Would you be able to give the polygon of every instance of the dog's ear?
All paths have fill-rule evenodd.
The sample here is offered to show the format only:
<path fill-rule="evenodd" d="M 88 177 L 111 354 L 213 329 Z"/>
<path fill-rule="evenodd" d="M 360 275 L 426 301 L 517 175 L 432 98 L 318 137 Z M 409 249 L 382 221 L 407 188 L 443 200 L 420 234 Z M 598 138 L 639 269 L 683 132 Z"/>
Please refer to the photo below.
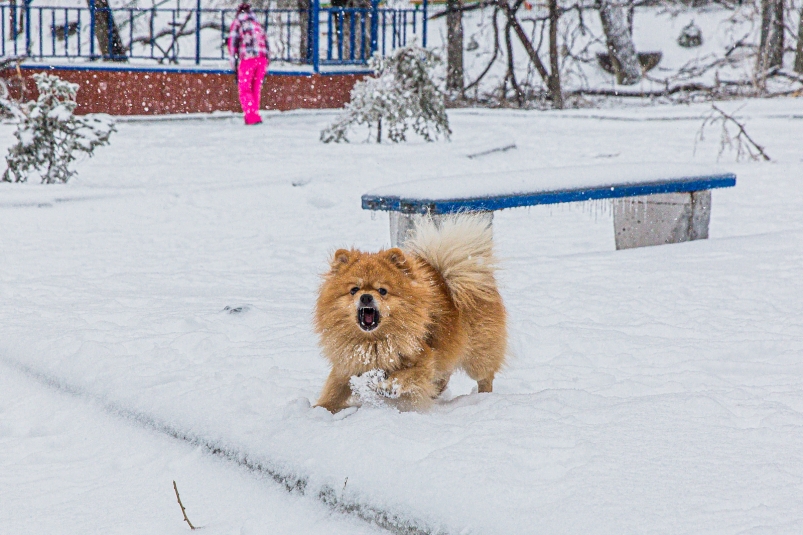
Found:
<path fill-rule="evenodd" d="M 351 263 L 356 256 L 356 251 L 343 249 L 338 249 L 334 254 L 332 259 L 330 263 L 332 272 L 336 272 L 341 268 Z"/>
<path fill-rule="evenodd" d="M 406 273 L 409 271 L 410 266 L 406 257 L 404 253 L 401 249 L 397 248 L 392 248 L 384 252 L 384 257 L 392 264 L 398 268 L 402 271 Z"/>

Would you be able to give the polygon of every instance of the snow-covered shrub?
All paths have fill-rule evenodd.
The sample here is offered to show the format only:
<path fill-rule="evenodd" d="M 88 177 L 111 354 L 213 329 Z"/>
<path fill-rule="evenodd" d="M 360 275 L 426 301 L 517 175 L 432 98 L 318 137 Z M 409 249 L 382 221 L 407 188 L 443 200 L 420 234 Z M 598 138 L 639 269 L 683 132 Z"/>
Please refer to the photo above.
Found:
<path fill-rule="evenodd" d="M 406 133 L 409 128 L 429 142 L 441 135 L 448 139 L 451 132 L 445 110 L 444 95 L 433 80 L 433 71 L 440 62 L 439 57 L 430 51 L 415 45 L 410 45 L 396 50 L 391 56 L 383 58 L 376 55 L 369 61 L 369 66 L 377 75 L 356 83 L 351 92 L 351 101 L 347 104 L 343 113 L 335 122 L 321 132 L 321 142 L 348 142 L 347 134 L 352 127 L 358 125 L 368 125 L 370 138 L 373 127 L 377 129 L 377 142 L 381 142 L 383 127 L 392 142 L 406 141 Z"/>
<path fill-rule="evenodd" d="M 18 101 L 12 97 L 8 84 L 5 80 L 0 79 L 0 119 L 19 120 L 22 116 Z"/>
<path fill-rule="evenodd" d="M 679 45 L 685 48 L 692 48 L 701 46 L 703 43 L 702 30 L 692 20 L 688 25 L 684 26 L 677 41 Z"/>
<path fill-rule="evenodd" d="M 19 117 L 19 107 L 13 99 L 1 96 L 0 97 L 0 119 L 14 119 Z"/>
<path fill-rule="evenodd" d="M 1 180 L 9 182 L 25 182 L 31 174 L 39 174 L 43 183 L 67 182 L 76 172 L 69 167 L 81 151 L 91 157 L 96 147 L 108 144 L 111 133 L 115 131 L 114 124 L 108 116 L 91 116 L 79 117 L 73 114 L 77 104 L 74 100 L 79 86 L 44 73 L 34 75 L 39 94 L 38 100 L 25 103 L 20 106 L 20 117 L 15 135 L 17 143 L 10 147 L 6 158 L 7 168 Z"/>

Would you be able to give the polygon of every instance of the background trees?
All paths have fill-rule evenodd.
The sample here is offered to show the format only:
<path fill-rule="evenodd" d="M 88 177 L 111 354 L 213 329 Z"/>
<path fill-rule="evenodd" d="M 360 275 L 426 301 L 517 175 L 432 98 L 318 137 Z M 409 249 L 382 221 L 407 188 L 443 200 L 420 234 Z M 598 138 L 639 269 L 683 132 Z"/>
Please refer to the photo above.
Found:
<path fill-rule="evenodd" d="M 799 89 L 803 67 L 803 31 L 800 24 L 803 0 L 449 0 L 446 9 L 433 15 L 451 18 L 446 30 L 447 87 L 469 98 L 497 105 L 561 107 L 579 105 L 579 99 L 607 95 L 631 95 L 674 98 L 791 93 Z"/>

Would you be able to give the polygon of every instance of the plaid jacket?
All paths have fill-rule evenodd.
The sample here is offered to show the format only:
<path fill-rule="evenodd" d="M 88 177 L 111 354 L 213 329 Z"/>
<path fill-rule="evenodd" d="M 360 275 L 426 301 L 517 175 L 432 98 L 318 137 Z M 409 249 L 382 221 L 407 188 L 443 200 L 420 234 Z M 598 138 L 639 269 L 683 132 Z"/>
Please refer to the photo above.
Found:
<path fill-rule="evenodd" d="M 229 53 L 232 57 L 236 57 L 240 60 L 259 57 L 268 57 L 268 44 L 264 30 L 255 17 L 252 12 L 242 12 L 235 19 L 230 26 L 228 42 Z"/>

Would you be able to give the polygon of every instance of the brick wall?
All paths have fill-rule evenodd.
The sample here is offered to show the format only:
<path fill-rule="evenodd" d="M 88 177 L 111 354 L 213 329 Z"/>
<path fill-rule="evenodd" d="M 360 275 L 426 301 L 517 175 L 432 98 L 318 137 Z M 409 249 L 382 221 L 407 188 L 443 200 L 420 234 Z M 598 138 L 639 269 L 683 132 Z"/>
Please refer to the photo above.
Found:
<path fill-rule="evenodd" d="M 33 98 L 36 93 L 32 73 L 46 71 L 68 81 L 79 84 L 77 113 L 108 113 L 114 115 L 139 115 L 226 111 L 241 111 L 237 95 L 235 76 L 231 73 L 209 70 L 205 71 L 114 68 L 37 67 L 26 65 L 21 71 L 25 81 L 27 99 Z M 262 109 L 287 110 L 307 108 L 312 109 L 342 107 L 349 99 L 349 93 L 355 82 L 362 78 L 363 74 L 312 75 L 300 74 L 268 74 L 262 87 Z M 14 69 L 3 73 L 7 79 L 16 75 Z"/>

